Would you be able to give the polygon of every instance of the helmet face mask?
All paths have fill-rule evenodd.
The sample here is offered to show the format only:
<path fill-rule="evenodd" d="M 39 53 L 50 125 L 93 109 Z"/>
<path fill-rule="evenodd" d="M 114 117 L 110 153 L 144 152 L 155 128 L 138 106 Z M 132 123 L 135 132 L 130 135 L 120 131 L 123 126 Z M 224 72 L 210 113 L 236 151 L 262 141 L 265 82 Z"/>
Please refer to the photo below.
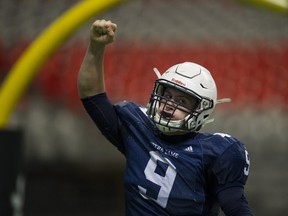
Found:
<path fill-rule="evenodd" d="M 214 108 L 216 103 L 217 91 L 215 83 L 209 71 L 201 66 L 193 63 L 186 62 L 181 64 L 175 65 L 168 69 L 159 79 L 155 81 L 153 92 L 152 92 L 148 106 L 147 113 L 149 117 L 156 125 L 161 132 L 167 135 L 178 135 L 197 131 L 204 125 Z M 191 101 L 193 101 L 193 107 L 188 107 L 164 95 L 166 89 L 174 89 L 178 91 Z M 174 114 L 177 110 L 186 113 L 182 119 L 173 119 Z M 166 106 L 170 106 L 173 108 L 173 112 L 168 113 L 164 110 Z"/>

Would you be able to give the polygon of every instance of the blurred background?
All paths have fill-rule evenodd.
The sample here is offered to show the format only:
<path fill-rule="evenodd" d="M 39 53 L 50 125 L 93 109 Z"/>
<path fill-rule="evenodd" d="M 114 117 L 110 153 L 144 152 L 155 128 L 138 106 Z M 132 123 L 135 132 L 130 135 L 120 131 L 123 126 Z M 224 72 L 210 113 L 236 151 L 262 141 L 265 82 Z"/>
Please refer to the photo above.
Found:
<path fill-rule="evenodd" d="M 156 66 L 161 73 L 172 65 L 191 60 L 209 69 L 216 80 L 219 98 L 226 97 L 232 98 L 232 103 L 219 105 L 214 114 L 215 122 L 205 127 L 202 131 L 228 133 L 242 140 L 249 150 L 251 161 L 250 175 L 246 187 L 246 196 L 255 215 L 286 215 L 288 210 L 288 137 L 287 133 L 288 123 L 287 113 L 288 103 L 288 17 L 287 12 L 238 1 L 228 0 L 141 0 L 122 4 L 96 16 L 84 25 L 64 44 L 56 51 L 42 67 L 14 112 L 9 126 L 23 128 L 24 136 L 23 161 L 21 165 L 21 174 L 17 180 L 17 192 L 13 198 L 16 215 L 34 216 L 97 215 L 113 216 L 124 215 L 123 173 L 125 164 L 124 157 L 106 141 L 84 111 L 78 98 L 76 84 L 77 74 L 89 40 L 89 28 L 94 19 L 110 19 L 118 25 L 116 41 L 107 48 L 105 64 L 107 92 L 113 102 L 129 100 L 145 105 L 149 98 L 156 77 L 152 69 Z M 1 84 L 13 65 L 25 50 L 39 35 L 42 31 L 67 10 L 80 1 L 74 0 L 0 0 L 0 78 Z"/>

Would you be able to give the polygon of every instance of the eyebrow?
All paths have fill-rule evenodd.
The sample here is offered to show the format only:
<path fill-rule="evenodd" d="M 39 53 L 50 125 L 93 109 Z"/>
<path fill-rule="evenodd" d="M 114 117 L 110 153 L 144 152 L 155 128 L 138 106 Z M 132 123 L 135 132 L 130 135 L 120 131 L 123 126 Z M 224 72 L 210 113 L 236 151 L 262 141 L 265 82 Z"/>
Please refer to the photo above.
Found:
<path fill-rule="evenodd" d="M 184 99 L 188 99 L 192 98 L 188 95 L 186 95 L 186 94 L 179 91 L 179 92 L 176 93 L 176 95 L 174 94 L 175 97 L 186 98 Z M 172 91 L 171 91 L 168 89 L 166 89 L 164 93 L 164 94 L 167 93 L 171 94 L 172 96 Z"/>

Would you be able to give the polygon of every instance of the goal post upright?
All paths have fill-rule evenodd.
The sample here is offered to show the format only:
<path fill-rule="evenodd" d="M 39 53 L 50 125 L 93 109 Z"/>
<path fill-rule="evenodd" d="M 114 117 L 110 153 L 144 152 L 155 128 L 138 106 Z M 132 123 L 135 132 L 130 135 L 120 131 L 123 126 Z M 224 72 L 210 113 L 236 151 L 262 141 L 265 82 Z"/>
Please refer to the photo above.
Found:
<path fill-rule="evenodd" d="M 13 206 L 12 199 L 13 195 L 17 189 L 16 186 L 16 180 L 21 173 L 23 150 L 23 128 L 9 128 L 9 120 L 12 113 L 18 102 L 39 70 L 39 69 L 51 55 L 55 51 L 82 25 L 88 20 L 94 16 L 106 10 L 122 3 L 127 2 L 127 0 L 109 0 L 103 1 L 86 0 L 81 1 L 58 18 L 40 34 L 38 38 L 29 46 L 14 65 L 3 82 L 0 87 L 0 160 L 1 164 L 0 169 L 0 199 L 1 203 L 0 207 L 0 215 L 8 216 L 12 216 L 17 208 Z"/>
<path fill-rule="evenodd" d="M 0 128 L 6 128 L 11 114 L 15 106 L 37 73 L 38 69 L 42 66 L 52 53 L 66 41 L 81 25 L 94 16 L 121 3 L 127 2 L 127 0 L 112 0 L 102 1 L 84 0 L 86 1 L 81 1 L 58 18 L 49 26 L 43 32 L 26 50 L 12 68 L 7 77 L 4 81 L 0 90 Z"/>

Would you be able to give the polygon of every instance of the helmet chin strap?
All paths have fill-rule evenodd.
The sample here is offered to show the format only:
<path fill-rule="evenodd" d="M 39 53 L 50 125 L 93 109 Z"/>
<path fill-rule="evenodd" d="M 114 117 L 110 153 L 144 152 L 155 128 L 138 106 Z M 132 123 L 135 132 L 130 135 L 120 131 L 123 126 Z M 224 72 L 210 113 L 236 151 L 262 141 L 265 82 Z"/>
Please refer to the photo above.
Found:
<path fill-rule="evenodd" d="M 233 101 L 230 99 L 232 98 L 224 98 L 216 100 L 216 104 L 224 103 Z M 215 119 L 213 118 L 209 119 L 208 119 L 202 124 L 202 128 L 203 127 L 208 124 L 214 122 Z"/>
<path fill-rule="evenodd" d="M 214 122 L 215 118 L 209 118 L 211 119 L 207 119 L 202 125 L 202 127 L 203 127 L 208 124 Z"/>
<path fill-rule="evenodd" d="M 161 77 L 161 74 L 157 68 L 153 68 L 153 70 L 155 73 L 158 79 Z"/>
<path fill-rule="evenodd" d="M 227 102 L 231 102 L 232 101 L 231 98 L 222 98 L 224 99 L 220 99 L 216 100 L 216 104 L 218 104 Z"/>
<path fill-rule="evenodd" d="M 190 131 L 186 131 L 182 129 L 180 129 L 184 123 L 186 119 L 186 116 L 184 119 L 180 120 L 167 120 L 162 118 L 159 113 L 155 113 L 154 119 L 157 123 L 156 125 L 159 130 L 164 134 L 169 135 L 178 135 L 187 133 Z"/>

